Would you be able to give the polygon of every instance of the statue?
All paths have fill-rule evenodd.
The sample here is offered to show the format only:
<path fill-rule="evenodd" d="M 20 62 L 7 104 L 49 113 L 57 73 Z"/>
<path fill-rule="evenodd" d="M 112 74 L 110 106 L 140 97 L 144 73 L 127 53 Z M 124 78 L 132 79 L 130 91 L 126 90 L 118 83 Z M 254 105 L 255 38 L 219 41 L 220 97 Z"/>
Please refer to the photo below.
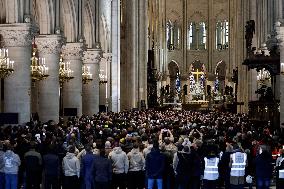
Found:
<path fill-rule="evenodd" d="M 247 22 L 247 23 L 245 27 L 246 29 L 245 40 L 246 38 L 246 47 L 249 53 L 250 51 L 251 53 L 252 46 L 252 42 L 253 36 L 255 32 L 255 22 L 254 20 L 250 20 L 248 21 Z"/>
<path fill-rule="evenodd" d="M 170 86 L 168 85 L 167 84 L 165 88 L 166 92 L 166 95 L 169 95 L 170 91 Z"/>

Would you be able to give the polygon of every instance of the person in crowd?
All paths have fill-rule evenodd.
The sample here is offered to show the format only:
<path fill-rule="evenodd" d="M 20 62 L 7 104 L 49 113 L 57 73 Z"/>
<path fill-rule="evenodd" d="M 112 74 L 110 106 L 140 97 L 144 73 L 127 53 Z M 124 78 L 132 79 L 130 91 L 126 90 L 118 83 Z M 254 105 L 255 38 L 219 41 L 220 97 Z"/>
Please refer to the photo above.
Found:
<path fill-rule="evenodd" d="M 4 152 L 5 154 L 4 149 L 4 147 L 2 142 L 0 140 L 0 189 L 4 189 L 5 184 L 4 180 L 5 182 L 5 177 L 4 168 L 5 164 L 4 163 Z"/>
<path fill-rule="evenodd" d="M 19 166 L 21 165 L 21 161 L 19 157 L 16 153 L 13 152 L 13 146 L 9 143 L 7 143 L 6 146 L 7 149 L 5 153 L 3 158 L 4 160 L 4 164 L 5 182 L 5 189 L 17 189 L 18 185 L 18 176 Z"/>
<path fill-rule="evenodd" d="M 93 170 L 92 167 L 93 164 L 95 159 L 95 155 L 93 153 L 92 149 L 90 145 L 86 145 L 85 149 L 86 153 L 82 158 L 81 161 L 81 172 L 80 174 L 82 178 L 82 188 L 85 189 L 92 189 L 94 186 Z"/>
<path fill-rule="evenodd" d="M 92 147 L 91 152 L 96 155 L 99 155 L 99 151 L 96 147 L 96 143 L 95 142 L 93 143 L 87 143 L 87 145 L 91 147 L 92 144 Z M 84 149 L 79 152 L 77 156 L 78 159 L 81 160 L 81 158 L 87 154 L 85 147 Z"/>
<path fill-rule="evenodd" d="M 277 176 L 276 174 L 277 180 L 277 182 L 276 189 L 280 189 L 284 188 L 284 150 L 283 148 L 280 152 L 280 157 L 277 158 L 276 164 Z"/>
<path fill-rule="evenodd" d="M 147 156 L 151 151 L 153 147 L 153 142 L 151 138 L 148 142 L 148 143 L 143 150 L 143 153 L 145 160 Z"/>
<path fill-rule="evenodd" d="M 76 157 L 75 152 L 75 146 L 69 146 L 68 152 L 67 153 L 62 162 L 62 166 L 64 174 L 64 189 L 78 189 L 79 187 L 80 168 L 80 162 L 78 158 Z"/>
<path fill-rule="evenodd" d="M 272 156 L 268 149 L 268 147 L 264 145 L 261 145 L 259 150 L 259 154 L 256 157 L 254 161 L 255 167 L 255 171 L 257 188 L 260 189 L 269 189 L 270 185 L 270 180 L 272 177 L 273 168 L 272 163 Z"/>
<path fill-rule="evenodd" d="M 189 181 L 190 189 L 200 189 L 200 183 L 202 171 L 202 164 L 200 155 L 197 152 L 196 147 L 192 146 L 191 145 L 190 150 L 193 165 L 192 166 L 192 173 L 190 175 Z"/>
<path fill-rule="evenodd" d="M 107 156 L 109 155 L 112 150 L 112 146 L 110 141 L 106 141 L 105 144 L 105 152 Z"/>
<path fill-rule="evenodd" d="M 36 151 L 36 142 L 32 141 L 31 143 L 30 141 L 30 149 L 29 151 L 25 153 L 24 158 L 25 169 L 26 175 L 26 188 L 33 189 L 40 189 L 42 168 L 42 159 L 41 154 Z"/>
<path fill-rule="evenodd" d="M 111 160 L 107 158 L 104 147 L 101 150 L 100 148 L 100 152 L 99 156 L 96 156 L 92 166 L 94 174 L 95 188 L 96 189 L 110 189 L 112 178 L 112 164 Z"/>
<path fill-rule="evenodd" d="M 246 185 L 249 189 L 253 189 L 253 180 L 254 170 L 253 172 L 254 167 L 253 162 L 253 158 L 251 154 L 251 151 L 248 149 L 246 149 L 245 152 L 247 156 L 247 166 L 245 172 L 246 181 Z"/>
<path fill-rule="evenodd" d="M 163 189 L 170 189 L 174 188 L 174 178 L 173 161 L 174 151 L 169 148 L 167 148 L 165 144 L 161 144 L 160 147 L 161 152 L 165 157 L 165 168 L 163 178 L 164 185 L 163 183 Z"/>
<path fill-rule="evenodd" d="M 220 160 L 219 167 L 220 177 L 222 177 L 224 181 L 225 185 L 225 189 L 230 189 L 230 169 L 229 165 L 230 161 L 230 157 L 233 151 L 233 147 L 230 143 L 226 143 L 226 149 L 222 156 Z"/>
<path fill-rule="evenodd" d="M 221 159 L 219 164 L 220 182 L 226 181 L 226 188 L 229 179 L 234 186 L 239 188 L 247 175 L 255 172 L 255 168 L 251 162 L 259 153 L 258 149 L 260 145 L 266 145 L 274 149 L 281 149 L 284 143 L 284 132 L 278 128 L 271 126 L 271 123 L 256 124 L 245 114 L 235 114 L 227 112 L 217 111 L 193 111 L 153 110 L 110 112 L 102 112 L 90 116 L 72 117 L 67 120 L 61 119 L 58 124 L 51 120 L 45 123 L 33 120 L 25 124 L 17 126 L 10 126 L 0 127 L 0 142 L 10 143 L 15 151 L 23 162 L 18 172 L 19 183 L 17 187 L 26 187 L 27 180 L 25 170 L 26 169 L 24 156 L 29 150 L 29 144 L 33 141 L 37 141 L 37 150 L 42 156 L 51 155 L 49 151 L 49 146 L 54 145 L 56 155 L 58 155 L 60 164 L 59 184 L 61 186 L 66 172 L 68 177 L 78 181 L 79 170 L 76 169 L 77 164 L 70 162 L 75 162 L 70 152 L 66 153 L 72 145 L 76 147 L 76 155 L 80 152 L 80 161 L 86 154 L 86 150 L 83 150 L 83 146 L 96 144 L 96 148 L 106 148 L 107 158 L 111 151 L 114 156 L 119 156 L 112 148 L 119 145 L 126 154 L 133 149 L 134 144 L 137 142 L 146 161 L 153 148 L 153 141 L 157 141 L 160 145 L 161 151 L 159 154 L 155 149 L 150 159 L 164 155 L 164 167 L 162 172 L 158 168 L 159 166 L 154 163 L 145 171 L 150 173 L 150 178 L 156 181 L 157 177 L 156 172 L 162 173 L 163 187 L 164 188 L 174 188 L 175 182 L 172 178 L 170 169 L 176 169 L 178 165 L 173 165 L 174 161 L 170 161 L 170 156 L 177 158 L 177 149 L 179 145 L 191 147 L 190 156 L 194 154 L 192 172 L 189 179 L 190 187 L 194 189 L 199 189 L 200 176 L 203 171 L 203 158 L 208 156 L 208 143 L 216 144 L 218 148 L 215 152 L 217 155 L 221 151 L 219 158 Z M 248 149 L 252 152 L 247 154 L 248 167 L 245 168 L 245 176 L 240 176 L 243 168 L 242 156 L 233 163 L 232 154 L 236 153 L 236 151 L 226 153 L 226 142 L 240 144 L 244 149 Z M 57 169 L 52 163 L 48 164 L 53 158 L 50 157 L 43 161 L 43 175 L 44 177 L 42 185 L 45 186 L 46 172 Z M 97 183 L 104 185 L 105 183 L 112 184 L 108 179 L 99 179 Z M 114 172 L 122 169 L 117 168 L 120 163 L 112 167 L 113 174 Z M 124 167 L 122 173 L 126 174 L 129 168 Z M 66 161 L 68 166 L 63 167 L 63 159 Z M 0 174 L 1 172 L 1 154 L 0 156 Z M 147 182 L 149 177 L 146 174 L 145 181 Z M 5 174 L 5 162 L 3 157 L 4 167 Z M 233 166 L 233 171 L 230 170 L 230 166 Z M 277 168 L 282 170 L 280 164 Z M 83 182 L 83 177 L 79 179 Z"/>
<path fill-rule="evenodd" d="M 179 189 L 187 189 L 189 188 L 189 184 L 191 181 L 190 179 L 192 175 L 193 171 L 193 158 L 190 153 L 190 150 L 188 146 L 184 146 L 182 152 L 177 152 L 177 157 L 176 155 L 175 161 L 177 161 L 178 162 L 174 164 L 178 165 L 176 167 L 175 173 L 176 171 L 176 187 Z"/>
<path fill-rule="evenodd" d="M 128 184 L 127 188 L 130 189 L 143 189 L 144 187 L 144 177 L 143 170 L 145 166 L 145 160 L 143 154 L 140 152 L 138 143 L 134 143 L 133 148 L 127 155 L 129 159 L 129 169 L 127 179 L 128 177 Z"/>
<path fill-rule="evenodd" d="M 110 152 L 109 157 L 109 158 L 112 162 L 113 173 L 112 180 L 112 188 L 115 189 L 118 187 L 120 188 L 118 189 L 126 189 L 126 175 L 128 172 L 129 166 L 129 162 L 128 158 L 126 154 L 121 148 L 122 147 L 118 146 L 114 148 L 112 152 Z"/>
<path fill-rule="evenodd" d="M 204 189 L 216 189 L 219 176 L 218 165 L 220 160 L 216 153 L 216 151 L 212 148 L 213 149 L 209 149 L 209 153 L 208 154 L 205 158 L 204 156 L 204 168 L 203 181 L 203 185 Z"/>
<path fill-rule="evenodd" d="M 146 166 L 147 186 L 148 189 L 153 189 L 154 183 L 156 181 L 158 189 L 163 189 L 163 177 L 165 165 L 165 156 L 160 152 L 159 145 L 158 141 L 154 141 L 153 144 L 153 148 L 152 148 L 150 153 L 146 156 L 146 161 L 145 166 Z"/>
<path fill-rule="evenodd" d="M 44 179 L 44 188 L 47 189 L 57 189 L 61 188 L 59 187 L 60 167 L 61 169 L 59 157 L 56 152 L 56 148 L 55 145 L 50 144 L 47 152 L 44 156 L 43 154 L 43 169 L 44 175 L 43 173 Z"/>
<path fill-rule="evenodd" d="M 247 164 L 247 154 L 243 152 L 240 146 L 240 145 L 235 143 L 233 146 L 233 152 L 230 156 L 230 160 L 229 165 L 231 168 L 230 175 L 230 179 L 231 189 L 242 189 L 244 188 L 245 180 L 245 171 Z"/>

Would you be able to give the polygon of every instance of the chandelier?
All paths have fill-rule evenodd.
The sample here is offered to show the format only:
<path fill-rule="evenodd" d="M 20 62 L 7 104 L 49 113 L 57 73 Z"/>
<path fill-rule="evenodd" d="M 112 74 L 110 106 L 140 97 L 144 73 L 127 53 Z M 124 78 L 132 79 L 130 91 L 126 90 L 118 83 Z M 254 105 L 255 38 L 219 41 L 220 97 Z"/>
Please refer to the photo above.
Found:
<path fill-rule="evenodd" d="M 85 64 L 82 68 L 82 80 L 83 84 L 87 84 L 91 81 L 93 80 L 92 77 L 92 75 L 90 71 L 90 67 L 89 66 L 85 66 Z"/>
<path fill-rule="evenodd" d="M 271 75 L 270 75 L 269 71 L 268 71 L 264 69 L 263 69 L 259 71 L 257 75 L 257 81 L 259 82 L 263 82 L 267 81 L 271 79 Z"/>
<path fill-rule="evenodd" d="M 63 62 L 63 58 L 61 54 L 59 65 L 59 81 L 62 86 L 64 84 L 62 83 L 68 82 L 75 77 L 71 76 L 73 75 L 73 70 L 71 70 L 70 66 L 70 62 Z"/>
<path fill-rule="evenodd" d="M 33 45 L 33 51 L 31 61 L 31 77 L 33 82 L 38 81 L 40 81 L 45 79 L 49 76 L 48 73 L 48 68 L 45 64 L 45 58 L 39 58 L 37 55 L 37 49 L 34 43 Z"/>
<path fill-rule="evenodd" d="M 107 82 L 107 75 L 103 74 L 104 70 L 100 70 L 99 76 L 100 82 L 99 80 L 99 84 L 106 84 Z"/>
<path fill-rule="evenodd" d="M 2 48 L 0 48 L 0 78 L 4 78 L 8 77 L 12 72 L 13 74 L 14 68 L 13 70 L 14 61 L 11 61 L 8 56 L 8 49 Z"/>

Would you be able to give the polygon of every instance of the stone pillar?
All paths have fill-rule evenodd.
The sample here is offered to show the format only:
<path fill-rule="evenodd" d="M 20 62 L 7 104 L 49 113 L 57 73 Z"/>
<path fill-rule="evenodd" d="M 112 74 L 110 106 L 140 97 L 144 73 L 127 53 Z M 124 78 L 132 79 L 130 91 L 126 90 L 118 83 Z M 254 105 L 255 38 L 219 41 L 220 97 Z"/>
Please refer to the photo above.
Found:
<path fill-rule="evenodd" d="M 30 107 L 31 97 L 30 99 L 31 81 L 30 65 L 31 63 L 31 47 L 33 34 L 38 29 L 31 24 L 21 24 L 4 24 L 0 25 L 0 33 L 3 37 L 4 47 L 8 48 L 9 54 L 10 59 L 15 61 L 14 66 L 14 73 L 5 79 L 4 86 L 4 112 L 9 113 L 19 113 L 19 118 L 18 120 L 20 124 L 30 121 L 30 115 L 31 111 Z"/>
<path fill-rule="evenodd" d="M 111 33 L 112 37 L 112 50 L 111 48 L 112 54 L 112 61 L 110 67 L 111 65 L 111 76 L 110 74 L 111 82 L 111 97 L 110 95 L 111 101 L 110 106 L 110 110 L 114 112 L 119 112 L 120 110 L 120 0 L 112 0 L 112 15 L 111 19 L 112 19 L 111 23 L 112 29 Z"/>
<path fill-rule="evenodd" d="M 137 107 L 136 91 L 137 93 L 139 92 L 137 80 L 138 73 L 136 67 L 137 69 L 137 46 L 138 44 L 137 39 L 138 33 L 137 22 L 136 18 L 138 17 L 136 14 L 136 5 L 138 1 L 136 0 L 129 0 L 129 1 L 126 6 L 127 14 L 127 25 L 126 23 L 127 30 L 126 28 L 127 35 L 126 40 L 129 48 L 128 52 L 127 61 L 127 70 L 128 78 L 127 93 L 125 93 L 128 99 L 128 104 L 127 108 L 130 109 Z"/>
<path fill-rule="evenodd" d="M 138 39 L 138 59 L 137 57 L 138 63 L 138 85 L 139 85 L 138 102 L 139 103 L 138 107 L 141 108 L 141 101 L 143 100 L 147 105 L 147 63 L 148 59 L 147 38 L 148 31 L 147 27 L 148 13 L 147 15 L 148 0 L 139 0 L 138 11 L 138 19 L 139 17 L 138 23 L 138 27 L 139 35 L 137 35 Z"/>
<path fill-rule="evenodd" d="M 80 116 L 82 115 L 82 59 L 84 47 L 84 43 L 68 43 L 67 44 L 63 46 L 62 50 L 63 58 L 64 62 L 70 62 L 70 67 L 73 71 L 73 76 L 74 78 L 70 80 L 70 81 L 63 84 L 63 108 L 76 108 L 77 110 L 77 115 Z"/>
<path fill-rule="evenodd" d="M 187 96 L 189 93 L 189 76 L 186 74 L 184 74 L 180 76 L 180 86 L 181 84 L 180 89 L 180 94 L 181 92 L 180 99 L 181 97 L 180 102 L 182 103 L 186 103 Z M 187 85 L 187 94 L 184 94 L 184 90 L 182 89 L 184 89 L 184 85 Z"/>
<path fill-rule="evenodd" d="M 82 96 L 83 110 L 82 110 L 84 115 L 88 115 L 90 116 L 94 114 L 99 112 L 99 64 L 101 57 L 101 49 L 87 49 L 84 53 L 83 61 L 84 65 L 88 66 L 90 67 L 90 71 L 92 74 L 92 78 L 93 80 L 86 84 L 83 84 L 83 91 Z"/>
<path fill-rule="evenodd" d="M 38 48 L 39 57 L 45 58 L 46 64 L 49 70 L 48 75 L 49 75 L 46 79 L 39 82 L 39 93 L 38 97 L 39 101 L 38 109 L 39 117 L 41 121 L 45 122 L 49 120 L 53 120 L 57 122 L 59 118 L 59 63 L 60 53 L 63 41 L 62 35 L 41 35 L 36 38 L 36 44 Z"/>
<path fill-rule="evenodd" d="M 282 127 L 284 128 L 281 124 L 284 123 L 284 75 L 282 74 L 280 74 L 279 77 L 278 81 L 279 81 L 278 85 L 275 87 L 278 88 L 280 90 L 280 127 Z M 279 42 L 280 56 L 280 64 L 284 63 L 284 25 L 283 27 L 282 23 L 279 22 L 276 24 L 277 28 L 276 26 L 277 33 L 277 37 Z"/>
<path fill-rule="evenodd" d="M 110 53 L 103 53 L 100 63 L 100 67 L 99 65 L 100 71 L 100 75 L 101 73 L 103 77 L 105 82 L 100 84 L 100 105 L 105 105 L 107 110 L 112 110 L 110 109 L 109 109 L 109 105 L 111 105 L 111 99 L 110 97 L 111 87 L 110 87 L 112 82 L 110 73 L 111 73 L 110 65 L 111 65 L 112 58 L 112 54 Z M 111 109 L 111 106 L 110 107 Z"/>

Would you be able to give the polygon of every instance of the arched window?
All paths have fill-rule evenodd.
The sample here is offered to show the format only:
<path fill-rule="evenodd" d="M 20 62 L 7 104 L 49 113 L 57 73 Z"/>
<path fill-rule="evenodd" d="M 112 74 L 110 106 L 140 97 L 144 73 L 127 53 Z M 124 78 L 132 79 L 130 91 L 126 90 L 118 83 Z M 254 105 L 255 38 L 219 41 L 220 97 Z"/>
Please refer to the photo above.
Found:
<path fill-rule="evenodd" d="M 171 22 L 170 19 L 167 23 L 166 29 L 167 39 L 167 44 L 168 50 L 172 50 L 179 49 L 180 47 L 181 35 L 181 31 L 179 25 L 175 20 L 175 22 Z"/>
<path fill-rule="evenodd" d="M 191 50 L 205 50 L 208 48 L 206 47 L 207 41 L 207 34 L 206 23 L 204 22 L 195 23 L 197 22 L 191 22 L 189 26 L 188 33 L 188 48 Z"/>
<path fill-rule="evenodd" d="M 229 48 L 229 22 L 225 20 L 226 21 L 218 21 L 216 24 L 216 49 L 219 50 L 224 50 Z"/>

